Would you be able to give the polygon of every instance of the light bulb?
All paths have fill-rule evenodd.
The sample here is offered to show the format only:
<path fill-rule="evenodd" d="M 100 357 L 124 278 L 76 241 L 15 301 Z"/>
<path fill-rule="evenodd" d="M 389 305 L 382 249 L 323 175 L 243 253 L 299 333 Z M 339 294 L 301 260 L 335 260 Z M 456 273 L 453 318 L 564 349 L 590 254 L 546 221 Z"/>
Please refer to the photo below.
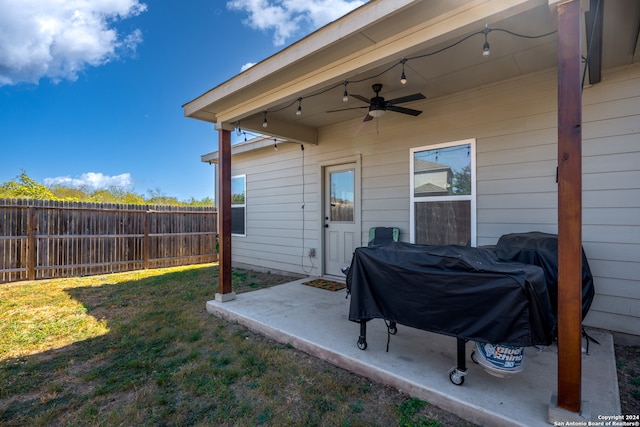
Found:
<path fill-rule="evenodd" d="M 342 102 L 348 102 L 349 99 L 347 90 L 345 89 L 342 100 L 344 101 Z"/>
<path fill-rule="evenodd" d="M 482 55 L 485 57 L 491 56 L 490 55 L 490 49 L 489 44 L 486 40 L 483 47 L 483 51 Z"/>
<path fill-rule="evenodd" d="M 485 41 L 483 47 L 483 51 L 482 55 L 487 58 L 490 54 L 490 49 L 488 41 L 488 33 L 492 31 L 489 27 L 488 29 L 488 24 L 486 23 L 484 28 L 481 32 L 485 37 Z"/>

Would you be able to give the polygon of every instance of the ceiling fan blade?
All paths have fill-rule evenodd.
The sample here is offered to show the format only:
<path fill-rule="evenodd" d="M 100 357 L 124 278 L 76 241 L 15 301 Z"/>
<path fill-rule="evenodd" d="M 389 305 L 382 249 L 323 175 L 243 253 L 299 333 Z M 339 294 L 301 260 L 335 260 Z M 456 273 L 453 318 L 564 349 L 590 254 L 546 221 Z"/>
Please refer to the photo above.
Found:
<path fill-rule="evenodd" d="M 368 104 L 370 103 L 370 99 L 357 94 L 351 94 L 351 93 L 347 96 L 355 98 Z"/>
<path fill-rule="evenodd" d="M 422 111 L 396 106 L 390 105 L 386 107 L 386 111 L 391 111 L 417 116 L 422 113 Z"/>
<path fill-rule="evenodd" d="M 362 106 L 360 107 L 354 107 L 339 109 L 333 110 L 329 110 L 325 112 L 327 113 L 338 112 L 345 111 L 354 110 L 358 109 L 369 108 L 368 106 Z"/>
<path fill-rule="evenodd" d="M 414 93 L 416 94 L 409 95 L 402 97 L 397 98 L 386 101 L 387 106 L 388 105 L 392 105 L 407 102 L 419 100 L 423 99 L 427 99 L 426 98 L 423 94 L 419 93 Z"/>
<path fill-rule="evenodd" d="M 363 122 L 365 122 L 369 121 L 373 119 L 373 117 L 367 113 L 365 116 L 365 119 L 364 117 Z"/>

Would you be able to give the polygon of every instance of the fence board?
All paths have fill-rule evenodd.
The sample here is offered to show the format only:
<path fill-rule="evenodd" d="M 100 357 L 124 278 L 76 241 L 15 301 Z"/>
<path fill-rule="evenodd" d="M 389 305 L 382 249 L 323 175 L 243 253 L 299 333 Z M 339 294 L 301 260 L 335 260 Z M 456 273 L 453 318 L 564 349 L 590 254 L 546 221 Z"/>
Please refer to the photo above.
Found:
<path fill-rule="evenodd" d="M 24 280 L 90 275 L 211 262 L 218 260 L 215 252 L 217 216 L 215 208 L 103 204 L 48 201 L 25 199 L 0 199 L 0 283 Z"/>

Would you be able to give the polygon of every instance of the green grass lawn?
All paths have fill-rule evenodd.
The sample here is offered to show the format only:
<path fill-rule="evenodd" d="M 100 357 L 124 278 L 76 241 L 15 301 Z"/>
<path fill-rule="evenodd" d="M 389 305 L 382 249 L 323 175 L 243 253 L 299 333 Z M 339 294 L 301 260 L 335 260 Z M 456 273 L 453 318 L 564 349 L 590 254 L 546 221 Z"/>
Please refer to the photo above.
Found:
<path fill-rule="evenodd" d="M 321 425 L 340 426 L 381 425 L 424 426 L 459 425 L 439 416 L 440 411 L 423 402 L 341 369 L 208 314 L 204 304 L 217 292 L 217 265 L 207 265 L 143 271 L 90 277 L 13 283 L 0 286 L 0 426 L 67 425 L 71 426 L 214 425 Z M 253 272 L 235 271 L 233 288 L 239 293 L 278 283 L 279 276 L 271 276 L 267 285 Z M 281 283 L 291 280 L 282 276 Z"/>

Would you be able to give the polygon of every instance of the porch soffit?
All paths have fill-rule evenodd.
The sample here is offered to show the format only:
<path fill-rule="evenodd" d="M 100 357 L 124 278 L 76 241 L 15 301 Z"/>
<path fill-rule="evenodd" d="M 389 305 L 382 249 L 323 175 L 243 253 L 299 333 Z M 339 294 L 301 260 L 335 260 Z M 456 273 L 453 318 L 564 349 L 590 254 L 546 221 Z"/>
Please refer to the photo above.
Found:
<path fill-rule="evenodd" d="M 440 11 L 438 15 L 428 19 L 421 19 L 418 25 L 408 28 L 404 25 L 396 26 L 397 32 L 389 32 L 388 28 L 396 25 L 382 25 L 383 29 L 369 28 L 354 36 L 349 43 L 343 45 L 325 46 L 305 61 L 301 61 L 286 71 L 278 73 L 261 82 L 259 86 L 246 87 L 247 92 L 256 90 L 247 97 L 242 95 L 220 109 L 217 116 L 221 122 L 233 121 L 281 105 L 282 101 L 304 97 L 350 79 L 355 74 L 361 75 L 381 67 L 388 67 L 389 61 L 396 62 L 404 56 L 410 56 L 450 39 L 460 37 L 482 28 L 477 17 L 488 16 L 497 19 L 522 11 L 522 5 L 532 6 L 534 2 L 525 0 L 517 1 L 512 0 L 500 1 L 493 0 L 482 4 L 466 3 L 452 10 Z M 408 19 L 403 19 L 405 14 L 419 15 L 420 11 L 410 9 L 403 13 L 399 13 L 389 20 L 395 24 L 399 18 L 405 25 Z M 344 88 L 338 88 L 336 93 L 341 94 Z M 438 2 L 451 6 L 453 2 Z M 373 95 L 369 89 L 363 95 Z M 505 9 L 505 2 L 512 6 Z M 544 0 L 538 3 L 546 4 Z"/>
<path fill-rule="evenodd" d="M 244 130 L 299 142 L 317 143 L 317 128 L 339 122 L 362 118 L 366 110 L 357 109 L 338 113 L 326 113 L 330 110 L 367 105 L 353 98 L 346 104 L 342 103 L 343 81 L 355 82 L 381 73 L 404 57 L 408 58 L 437 50 L 478 31 L 487 24 L 493 28 L 504 28 L 521 34 L 538 35 L 555 30 L 556 18 L 548 0 L 452 1 L 443 2 L 374 0 L 349 15 L 329 25 L 184 106 L 185 116 L 217 123 L 217 127 L 229 129 L 239 120 Z M 403 87 L 399 82 L 400 67 L 381 75 L 375 79 L 347 85 L 348 92 L 369 98 L 373 95 L 371 83 L 383 83 L 382 96 L 388 99 L 422 91 L 429 99 L 556 66 L 556 35 L 533 40 L 518 38 L 494 31 L 488 34 L 492 54 L 488 59 L 481 56 L 483 37 L 478 35 L 453 48 L 434 56 L 406 62 L 406 71 L 410 83 Z M 604 66 L 609 67 L 630 63 L 636 48 L 640 11 L 640 3 L 635 0 L 619 0 L 605 3 Z M 298 97 L 302 98 L 303 116 L 295 116 Z M 267 129 L 261 128 L 265 110 L 269 111 Z M 332 90 L 319 96 L 307 97 L 336 86 Z M 628 43 L 619 43 L 621 38 L 628 38 Z M 416 103 L 404 106 L 415 108 L 420 106 Z M 393 9 L 388 3 L 401 4 Z"/>
<path fill-rule="evenodd" d="M 228 122 L 242 119 L 275 106 L 286 98 L 307 95 L 348 78 L 355 74 L 372 70 L 390 60 L 397 60 L 401 57 L 473 30 L 477 31 L 489 16 L 494 20 L 540 5 L 546 5 L 546 0 L 455 0 L 444 2 L 412 1 L 403 2 L 378 0 L 369 3 L 347 16 L 333 23 L 212 90 L 184 106 L 186 116 L 217 122 Z"/>

